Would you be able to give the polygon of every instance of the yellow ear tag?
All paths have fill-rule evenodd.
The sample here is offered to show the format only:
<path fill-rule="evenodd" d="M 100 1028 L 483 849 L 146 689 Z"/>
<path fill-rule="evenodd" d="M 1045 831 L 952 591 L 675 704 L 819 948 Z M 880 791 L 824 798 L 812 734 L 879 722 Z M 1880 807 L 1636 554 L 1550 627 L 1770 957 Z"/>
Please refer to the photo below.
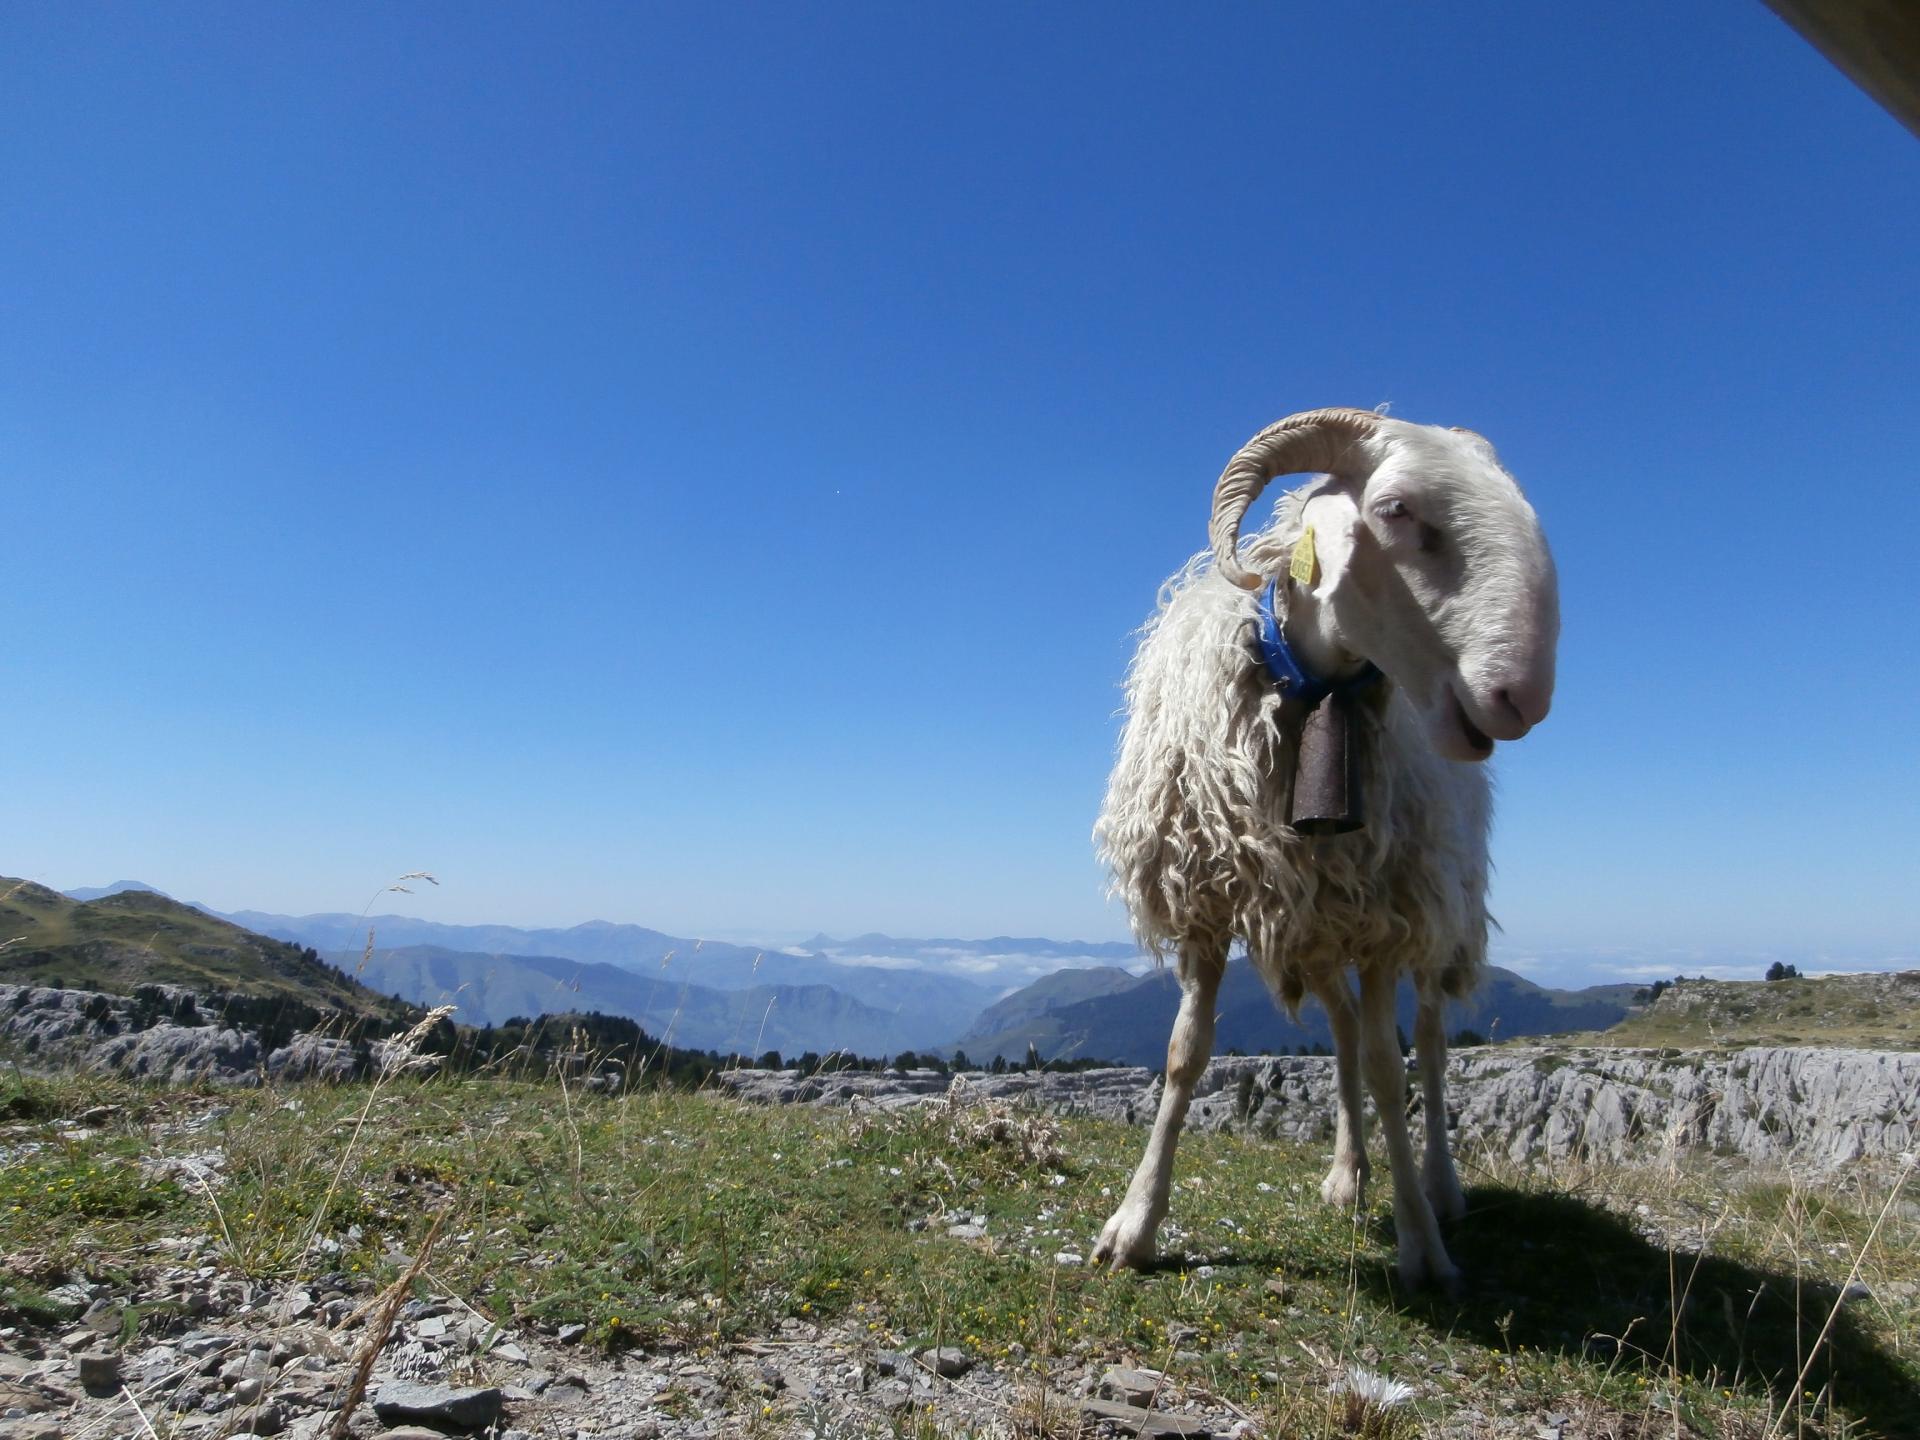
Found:
<path fill-rule="evenodd" d="M 1288 571 L 1290 579 L 1309 588 L 1314 584 L 1317 576 L 1317 555 L 1313 528 L 1308 525 L 1293 548 Z"/>

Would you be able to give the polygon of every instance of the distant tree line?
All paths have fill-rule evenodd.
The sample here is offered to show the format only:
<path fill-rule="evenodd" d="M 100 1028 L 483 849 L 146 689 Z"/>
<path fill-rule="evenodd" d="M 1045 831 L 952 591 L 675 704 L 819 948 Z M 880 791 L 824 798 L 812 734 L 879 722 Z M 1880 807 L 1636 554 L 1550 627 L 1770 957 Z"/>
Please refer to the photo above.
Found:
<path fill-rule="evenodd" d="M 1004 1055 L 997 1055 L 989 1062 L 975 1061 L 961 1048 L 948 1059 L 931 1052 L 902 1051 L 890 1057 L 861 1057 L 842 1052 L 820 1053 L 810 1050 L 788 1059 L 775 1049 L 767 1052 L 751 1063 L 755 1069 L 792 1069 L 806 1076 L 830 1073 L 931 1070 L 938 1073 L 979 1072 L 998 1074 L 1026 1071 L 1050 1073 L 1072 1073 L 1118 1065 L 1118 1061 L 1093 1057 L 1041 1060 L 1031 1045 L 1026 1060 L 1009 1062 Z"/>
<path fill-rule="evenodd" d="M 1094 1058 L 1042 1061 L 1030 1053 L 1028 1066 L 1011 1065 L 997 1056 L 991 1067 L 977 1066 L 961 1049 L 950 1058 L 910 1050 L 874 1057 L 839 1051 L 823 1053 L 810 1050 L 790 1059 L 774 1049 L 755 1057 L 674 1047 L 648 1034 L 632 1019 L 593 1012 L 511 1019 L 498 1026 L 468 1027 L 441 1022 L 420 1047 L 456 1071 L 492 1070 L 503 1073 L 575 1073 L 594 1076 L 602 1086 L 667 1085 L 698 1088 L 719 1071 L 736 1068 L 793 1069 L 804 1075 L 930 1070 L 943 1074 L 988 1067 L 998 1073 L 1023 1067 L 1058 1073 L 1085 1070 L 1115 1063 Z"/>
<path fill-rule="evenodd" d="M 350 1040 L 372 1040 L 389 1037 L 408 1028 L 421 1012 L 400 1003 L 391 1014 L 372 1016 L 313 1004 L 289 994 L 257 995 L 217 991 L 202 994 L 182 993 L 171 995 L 161 985 L 143 984 L 131 991 L 132 1010 L 125 1027 L 134 1033 L 144 1031 L 163 1021 L 189 1027 L 207 1026 L 253 1032 L 266 1052 L 285 1047 L 299 1033 L 320 1033 Z M 83 1011 L 106 1033 L 117 1033 L 122 1026 L 112 1017 L 109 999 L 101 994 L 88 1001 Z"/>

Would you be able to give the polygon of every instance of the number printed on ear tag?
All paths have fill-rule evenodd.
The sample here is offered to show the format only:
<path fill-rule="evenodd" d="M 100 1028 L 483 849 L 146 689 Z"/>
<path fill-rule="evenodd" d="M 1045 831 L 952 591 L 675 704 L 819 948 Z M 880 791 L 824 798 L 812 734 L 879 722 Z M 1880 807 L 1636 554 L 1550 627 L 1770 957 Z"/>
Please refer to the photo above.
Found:
<path fill-rule="evenodd" d="M 1317 555 L 1313 528 L 1309 525 L 1303 532 L 1292 550 L 1288 574 L 1293 581 L 1306 586 L 1314 585 L 1317 575 Z"/>

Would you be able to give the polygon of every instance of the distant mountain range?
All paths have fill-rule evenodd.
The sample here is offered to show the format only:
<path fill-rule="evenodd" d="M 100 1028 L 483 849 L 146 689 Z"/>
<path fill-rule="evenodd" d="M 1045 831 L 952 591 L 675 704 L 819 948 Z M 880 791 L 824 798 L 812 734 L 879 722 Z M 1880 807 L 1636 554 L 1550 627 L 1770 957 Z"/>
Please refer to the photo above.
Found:
<path fill-rule="evenodd" d="M 962 977 L 911 965 L 843 964 L 817 953 L 800 954 L 674 936 L 636 925 L 595 921 L 564 929 L 534 929 L 489 925 L 453 925 L 392 915 L 364 918 L 338 914 L 292 916 L 244 910 L 224 917 L 259 933 L 311 946 L 325 953 L 364 953 L 370 931 L 376 952 L 422 946 L 481 957 L 543 957 L 612 967 L 653 978 L 723 991 L 770 985 L 830 985 L 844 989 L 879 1009 L 926 1006 L 975 1013 L 993 999 L 997 990 Z"/>
<path fill-rule="evenodd" d="M 1096 1057 L 1155 1067 L 1162 1065 L 1181 993 L 1171 969 L 1136 975 L 1120 969 L 1061 970 L 987 1008 L 955 1042 L 973 1061 L 1024 1058 L 1030 1044 L 1043 1059 Z M 1637 986 L 1610 985 L 1575 991 L 1547 989 L 1501 967 L 1490 967 L 1487 983 L 1472 999 L 1449 1006 L 1448 1033 L 1471 1029 L 1490 1039 L 1607 1028 L 1627 1016 Z M 1230 962 L 1217 999 L 1216 1052 L 1273 1053 L 1332 1043 L 1325 1012 L 1315 1002 L 1304 1005 L 1298 1021 L 1289 1020 L 1274 1003 L 1254 968 L 1243 959 Z M 1403 986 L 1398 1009 L 1402 1032 L 1411 1035 L 1415 1004 L 1411 986 Z"/>
<path fill-rule="evenodd" d="M 480 1025 L 565 1009 L 625 1016 L 676 1045 L 725 1053 L 736 1050 L 886 1055 L 943 1044 L 994 999 L 997 989 L 894 953 L 862 963 L 842 963 L 819 953 L 802 954 L 673 936 L 643 926 L 596 921 L 566 928 L 454 925 L 393 915 L 364 918 L 341 914 L 290 916 L 245 910 L 227 917 L 263 934 L 312 946 L 374 988 L 421 1004 L 455 1004 L 457 1020 Z"/>
<path fill-rule="evenodd" d="M 103 887 L 85 887 L 61 892 L 66 898 L 80 902 L 87 902 L 129 892 L 137 892 L 153 894 L 163 894 L 153 887 L 136 881 L 119 881 Z"/>
<path fill-rule="evenodd" d="M 649 1034 L 679 1047 L 758 1056 L 771 1049 L 793 1055 L 842 1049 L 859 1055 L 889 1055 L 939 1044 L 952 1036 L 949 1012 L 902 983 L 858 999 L 848 988 L 822 983 L 766 984 L 728 988 L 693 984 L 684 978 L 658 978 L 621 967 L 552 956 L 477 953 L 420 945 L 329 953 L 328 958 L 372 988 L 426 1004 L 455 1004 L 454 1020 L 478 1026 L 558 1012 L 595 1012 L 632 1018 Z M 953 993 L 943 977 L 930 977 L 926 995 Z"/>
<path fill-rule="evenodd" d="M 965 1050 L 973 1060 L 1023 1059 L 1031 1047 L 1046 1059 L 1092 1057 L 1159 1066 L 1178 1002 L 1178 987 L 1169 971 L 1133 972 L 1144 960 L 1133 944 L 999 936 L 981 940 L 815 935 L 794 952 L 677 937 L 636 925 L 595 921 L 567 928 L 455 925 L 394 915 L 366 918 L 338 913 L 295 916 L 243 910 L 216 918 L 296 949 L 312 948 L 359 985 L 418 1004 L 453 1004 L 459 1021 L 478 1025 L 567 1011 L 625 1016 L 656 1036 L 689 1048 L 753 1054 L 846 1051 L 866 1055 Z M 1450 1010 L 1449 1031 L 1470 1028 L 1493 1038 L 1607 1028 L 1627 1015 L 1634 987 L 1616 984 L 1577 991 L 1550 990 L 1495 966 L 1482 993 Z M 1235 961 L 1222 984 L 1215 1047 L 1253 1053 L 1330 1044 L 1325 1015 L 1310 1004 L 1295 1023 L 1279 1012 L 1249 964 Z M 139 881 L 69 893 L 94 898 L 78 908 L 178 906 Z M 1402 996 L 1402 1028 L 1412 1030 L 1412 997 Z"/>

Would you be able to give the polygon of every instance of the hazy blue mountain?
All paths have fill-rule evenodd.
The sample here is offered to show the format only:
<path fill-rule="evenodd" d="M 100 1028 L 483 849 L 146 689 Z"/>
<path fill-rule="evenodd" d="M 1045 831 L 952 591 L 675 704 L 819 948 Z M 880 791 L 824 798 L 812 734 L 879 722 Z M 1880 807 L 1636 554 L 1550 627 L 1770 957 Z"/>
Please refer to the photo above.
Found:
<path fill-rule="evenodd" d="M 966 1049 L 970 1059 L 991 1059 L 995 1053 L 1018 1059 L 1025 1056 L 1030 1042 L 1047 1058 L 1054 1058 L 1060 1037 L 1059 1012 L 1079 1002 L 1133 990 L 1143 978 L 1119 967 L 1061 969 L 999 1000 L 979 1015 L 956 1048 Z"/>
<path fill-rule="evenodd" d="M 350 975 L 375 990 L 425 1005 L 454 1004 L 456 1020 L 473 1024 L 501 1023 L 511 1018 L 570 1011 L 624 1016 L 635 1020 L 651 1035 L 685 1048 L 759 1054 L 774 1048 L 786 1053 L 843 1049 L 863 1055 L 888 1055 L 933 1044 L 951 1031 L 951 1020 L 937 1009 L 910 1011 L 874 1005 L 826 985 L 764 985 L 725 990 L 639 974 L 619 967 L 552 956 L 474 953 L 429 946 L 380 947 L 362 963 L 363 950 L 335 951 L 329 957 Z"/>
<path fill-rule="evenodd" d="M 801 955 L 674 936 L 636 925 L 596 921 L 568 928 L 536 929 L 488 925 L 452 925 L 391 915 L 367 918 L 341 914 L 289 916 L 247 911 L 223 917 L 257 932 L 312 947 L 325 953 L 350 952 L 357 966 L 371 927 L 376 951 L 427 946 L 464 954 L 543 957 L 616 967 L 650 979 L 725 991 L 769 986 L 832 986 L 874 1009 L 906 1015 L 917 1034 L 919 1014 L 942 1017 L 935 1029 L 950 1037 L 995 998 L 998 988 L 946 971 L 914 964 L 899 966 L 843 964 L 818 954 Z"/>
<path fill-rule="evenodd" d="M 81 887 L 61 892 L 68 898 L 80 902 L 87 902 L 131 891 L 163 895 L 157 888 L 139 881 L 121 880 L 102 887 Z"/>
<path fill-rule="evenodd" d="M 1032 1043 L 1044 1058 L 1098 1057 L 1157 1067 L 1163 1065 L 1167 1042 L 1179 1001 L 1179 986 L 1170 968 L 1118 982 L 1112 969 L 1057 973 L 991 1006 L 955 1043 L 974 1059 L 1023 1058 Z M 1632 987 L 1612 985 L 1577 991 L 1551 990 L 1500 967 L 1490 967 L 1487 984 L 1471 999 L 1449 1005 L 1448 1033 L 1470 1028 L 1493 1039 L 1604 1028 L 1626 1016 Z M 1301 1046 L 1332 1045 L 1324 1010 L 1309 999 L 1296 1021 L 1287 1019 L 1249 963 L 1237 959 L 1229 964 L 1217 1001 L 1216 1054 L 1233 1048 L 1246 1053 L 1294 1051 Z M 1412 1034 L 1415 1003 L 1411 985 L 1402 985 L 1398 1008 L 1402 1032 Z"/>

